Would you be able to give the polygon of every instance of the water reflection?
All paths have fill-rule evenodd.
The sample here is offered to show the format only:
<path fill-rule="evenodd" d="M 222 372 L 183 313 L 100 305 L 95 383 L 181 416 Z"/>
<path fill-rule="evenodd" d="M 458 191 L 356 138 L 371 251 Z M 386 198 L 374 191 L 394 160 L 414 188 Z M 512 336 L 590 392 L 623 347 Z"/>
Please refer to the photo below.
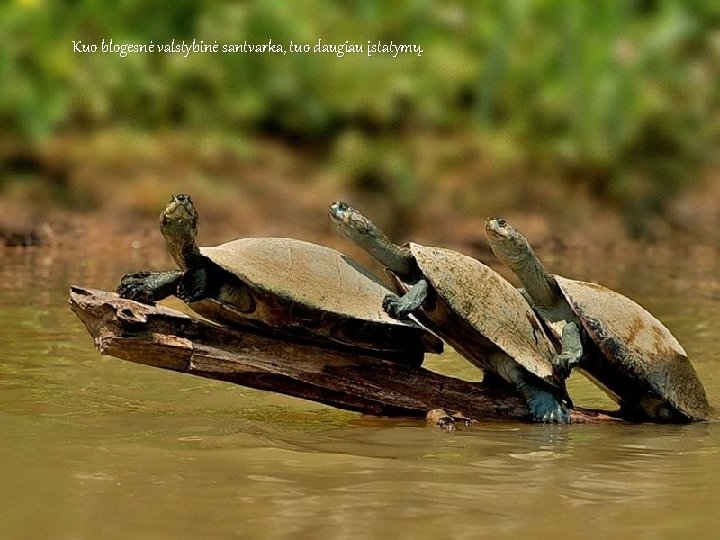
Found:
<path fill-rule="evenodd" d="M 668 537 L 698 535 L 719 522 L 714 502 L 720 495 L 720 428 L 717 421 L 681 426 L 549 426 L 485 423 L 451 433 L 429 429 L 421 421 L 371 418 L 293 399 L 127 363 L 95 354 L 91 340 L 66 306 L 69 282 L 111 289 L 128 265 L 80 252 L 8 251 L 0 253 L 0 426 L 3 443 L 0 447 L 0 516 L 5 538 L 26 538 L 291 536 L 321 538 L 428 537 L 477 538 L 515 535 L 605 537 L 634 535 Z M 675 332 L 691 356 L 714 405 L 720 392 L 720 300 L 715 296 L 718 286 L 712 264 L 698 261 L 655 260 L 652 266 L 632 259 L 594 264 L 585 257 L 554 260 L 558 272 L 595 279 L 625 292 L 651 309 Z M 434 368 L 472 378 L 479 374 L 450 353 L 430 363 Z M 578 402 L 602 402 L 591 385 L 574 378 L 569 388 Z"/>

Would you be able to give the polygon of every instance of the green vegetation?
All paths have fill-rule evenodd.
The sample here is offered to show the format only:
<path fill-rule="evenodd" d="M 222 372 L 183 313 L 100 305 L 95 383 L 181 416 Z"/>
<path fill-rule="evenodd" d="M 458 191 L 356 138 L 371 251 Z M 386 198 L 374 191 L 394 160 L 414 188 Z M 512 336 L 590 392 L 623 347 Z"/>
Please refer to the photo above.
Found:
<path fill-rule="evenodd" d="M 645 218 L 661 211 L 669 199 L 698 180 L 718 157 L 720 122 L 720 4 L 714 0 L 501 0 L 493 1 L 367 0 L 360 2 L 320 0 L 223 2 L 218 0 L 165 2 L 16 0 L 0 6 L 0 160 L 62 133 L 113 127 L 152 132 L 177 128 L 199 134 L 236 133 L 269 135 L 323 151 L 323 159 L 336 164 L 347 182 L 384 189 L 402 205 L 412 204 L 420 186 L 432 182 L 435 171 L 418 170 L 411 140 L 420 136 L 436 152 L 432 139 L 463 132 L 483 145 L 483 158 L 499 163 L 494 170 L 523 170 L 528 177 L 581 185 L 624 210 L 633 232 L 641 232 Z M 361 44 L 365 53 L 261 53 L 129 53 L 77 52 L 72 41 L 99 48 L 111 39 L 114 45 L 203 41 L 207 44 L 290 44 Z M 368 42 L 420 44 L 424 53 L 366 55 Z"/>

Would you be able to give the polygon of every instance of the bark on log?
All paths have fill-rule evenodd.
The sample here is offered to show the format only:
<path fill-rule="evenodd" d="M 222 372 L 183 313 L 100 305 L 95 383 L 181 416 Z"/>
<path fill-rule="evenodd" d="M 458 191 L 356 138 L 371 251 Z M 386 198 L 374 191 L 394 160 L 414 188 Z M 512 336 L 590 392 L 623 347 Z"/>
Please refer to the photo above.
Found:
<path fill-rule="evenodd" d="M 161 305 L 148 305 L 124 299 L 111 292 L 72 287 L 69 300 L 71 308 L 85 325 L 100 353 L 139 363 L 312 400 L 336 407 L 373 415 L 422 417 L 431 409 L 441 408 L 450 411 L 461 411 L 465 416 L 478 420 L 529 421 L 529 411 L 522 399 L 476 382 L 469 382 L 436 373 L 424 368 L 416 368 L 371 357 L 335 351 L 319 345 L 300 344 L 256 333 L 223 327 L 191 317 Z M 618 422 L 617 418 L 593 410 L 575 409 L 571 411 L 573 423 Z"/>

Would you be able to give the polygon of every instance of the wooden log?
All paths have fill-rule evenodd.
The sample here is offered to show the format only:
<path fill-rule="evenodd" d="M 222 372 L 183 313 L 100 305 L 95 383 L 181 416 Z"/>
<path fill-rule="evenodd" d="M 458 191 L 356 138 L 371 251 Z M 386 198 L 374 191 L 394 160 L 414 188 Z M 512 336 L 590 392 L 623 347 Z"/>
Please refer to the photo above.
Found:
<path fill-rule="evenodd" d="M 101 353 L 134 362 L 315 401 L 343 409 L 384 416 L 425 416 L 428 410 L 440 408 L 450 411 L 461 411 L 464 415 L 477 420 L 530 421 L 530 413 L 522 399 L 481 383 L 465 381 L 436 373 L 421 367 L 414 367 L 362 355 L 336 351 L 324 346 L 296 343 L 248 330 L 231 329 L 189 316 L 161 305 L 148 305 L 121 298 L 112 292 L 72 287 L 69 300 L 71 308 L 84 324 Z M 572 422 L 618 422 L 617 418 L 592 410 L 575 409 L 571 411 Z"/>

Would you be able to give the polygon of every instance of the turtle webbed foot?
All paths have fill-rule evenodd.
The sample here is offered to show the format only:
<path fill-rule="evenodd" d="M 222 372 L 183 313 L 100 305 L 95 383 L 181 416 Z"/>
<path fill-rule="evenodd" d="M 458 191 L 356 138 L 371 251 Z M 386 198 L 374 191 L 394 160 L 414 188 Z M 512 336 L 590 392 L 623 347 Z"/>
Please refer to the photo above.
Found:
<path fill-rule="evenodd" d="M 539 394 L 528 400 L 528 405 L 535 421 L 545 423 L 567 424 L 571 421 L 568 409 L 553 396 L 549 392 L 544 395 Z"/>
<path fill-rule="evenodd" d="M 518 385 L 518 389 L 523 396 L 531 412 L 534 422 L 566 424 L 570 423 L 570 414 L 566 406 L 554 395 L 550 391 L 533 386 L 524 382 Z"/>
<path fill-rule="evenodd" d="M 143 271 L 141 272 L 129 273 L 122 277 L 119 285 L 116 291 L 121 297 L 139 302 L 148 303 L 160 300 L 174 294 L 177 283 L 181 273 L 176 271 L 164 272 L 157 272 Z"/>

